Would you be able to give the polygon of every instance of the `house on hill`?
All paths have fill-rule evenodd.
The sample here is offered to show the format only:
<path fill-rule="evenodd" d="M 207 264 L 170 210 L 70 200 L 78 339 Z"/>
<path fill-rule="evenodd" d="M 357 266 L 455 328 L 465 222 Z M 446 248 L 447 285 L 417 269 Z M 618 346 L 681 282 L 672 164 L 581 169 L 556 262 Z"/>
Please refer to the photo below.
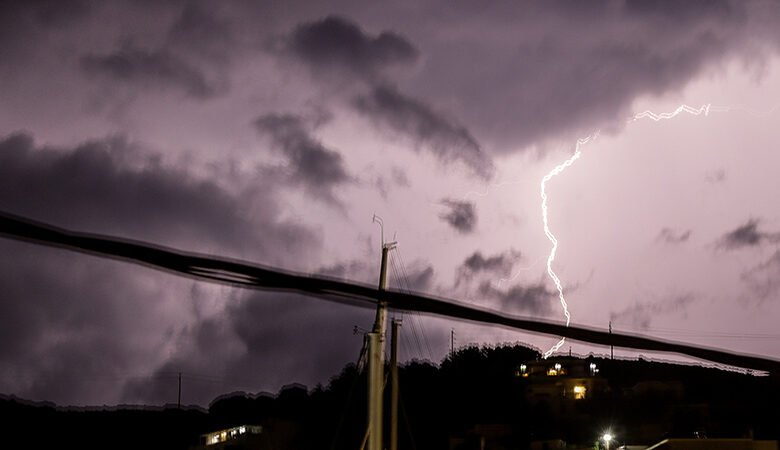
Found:
<path fill-rule="evenodd" d="M 599 396 L 608 390 L 608 381 L 599 375 L 600 370 L 597 364 L 591 360 L 569 357 L 554 357 L 536 361 L 530 361 L 519 365 L 514 376 L 527 380 L 526 397 L 530 405 L 535 405 L 545 401 L 553 410 L 560 411 L 566 408 L 566 404 Z"/>

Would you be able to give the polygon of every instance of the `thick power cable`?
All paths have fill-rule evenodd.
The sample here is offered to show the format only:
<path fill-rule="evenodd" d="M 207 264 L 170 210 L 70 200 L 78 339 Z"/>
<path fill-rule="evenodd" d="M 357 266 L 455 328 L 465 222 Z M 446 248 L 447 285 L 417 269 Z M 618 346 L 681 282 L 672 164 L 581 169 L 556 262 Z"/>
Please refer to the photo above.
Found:
<path fill-rule="evenodd" d="M 582 327 L 576 327 L 510 315 L 497 311 L 482 309 L 448 300 L 427 296 L 380 290 L 376 287 L 294 273 L 229 259 L 212 257 L 113 237 L 75 232 L 0 212 L 0 236 L 69 249 L 101 256 L 112 257 L 195 278 L 255 289 L 296 292 L 367 307 L 375 308 L 377 300 L 385 302 L 389 308 L 419 312 L 489 324 L 535 333 L 560 336 L 579 341 L 606 346 L 611 345 L 639 350 L 677 353 L 722 364 L 780 374 L 780 361 L 758 356 L 746 355 L 632 335 L 613 333 Z"/>

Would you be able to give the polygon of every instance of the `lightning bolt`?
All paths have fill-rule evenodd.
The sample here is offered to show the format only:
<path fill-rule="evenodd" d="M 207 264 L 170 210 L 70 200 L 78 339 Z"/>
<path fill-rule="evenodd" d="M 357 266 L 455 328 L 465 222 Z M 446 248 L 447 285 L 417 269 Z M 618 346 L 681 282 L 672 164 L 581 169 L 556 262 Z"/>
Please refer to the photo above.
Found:
<path fill-rule="evenodd" d="M 550 231 L 548 217 L 548 197 L 546 193 L 546 183 L 555 176 L 560 174 L 580 158 L 581 154 L 581 147 L 596 139 L 600 133 L 597 131 L 585 138 L 578 139 L 573 155 L 554 168 L 542 178 L 540 185 L 542 218 L 545 234 L 552 244 L 552 247 L 547 260 L 547 272 L 557 288 L 562 309 L 566 318 L 566 327 L 570 324 L 571 318 L 561 282 L 552 267 L 558 248 L 558 242 L 554 234 Z M 709 103 L 696 108 L 683 104 L 673 111 L 657 114 L 648 110 L 636 114 L 628 119 L 626 123 L 632 123 L 645 118 L 658 122 L 658 121 L 671 119 L 684 112 L 696 116 L 702 115 L 708 116 L 710 112 L 724 112 L 729 111 L 730 107 L 713 106 Z M 562 337 L 554 346 L 544 353 L 543 358 L 547 358 L 560 349 L 566 339 Z"/>
<path fill-rule="evenodd" d="M 547 237 L 553 244 L 552 248 L 547 260 L 547 273 L 555 284 L 559 294 L 560 301 L 566 320 L 566 326 L 569 326 L 571 318 L 565 298 L 561 281 L 552 268 L 552 264 L 555 259 L 558 246 L 558 241 L 549 228 L 546 183 L 553 177 L 563 172 L 566 168 L 571 166 L 581 155 L 581 147 L 594 139 L 598 136 L 599 132 L 597 131 L 586 138 L 578 139 L 574 154 L 569 158 L 554 168 L 542 178 L 540 185 L 542 217 L 543 221 L 544 231 Z M 565 343 L 565 338 L 561 338 L 555 345 L 544 354 L 544 358 L 548 357 L 560 348 Z"/>
<path fill-rule="evenodd" d="M 728 109 L 724 107 L 713 107 L 709 104 L 706 104 L 697 109 L 687 105 L 683 104 L 672 112 L 656 114 L 649 110 L 639 113 L 628 119 L 628 124 L 644 118 L 648 118 L 657 122 L 659 121 L 673 118 L 683 112 L 686 112 L 693 115 L 699 115 L 704 114 L 705 116 L 709 115 L 711 109 L 719 111 L 727 111 Z"/>

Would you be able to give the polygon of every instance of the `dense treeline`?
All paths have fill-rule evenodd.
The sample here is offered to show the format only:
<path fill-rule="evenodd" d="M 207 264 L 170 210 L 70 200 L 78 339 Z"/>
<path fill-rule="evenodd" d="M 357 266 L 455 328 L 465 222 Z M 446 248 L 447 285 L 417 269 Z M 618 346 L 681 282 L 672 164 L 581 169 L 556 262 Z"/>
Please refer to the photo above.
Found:
<path fill-rule="evenodd" d="M 563 402 L 554 398 L 540 400 L 527 395 L 529 386 L 551 380 L 517 377 L 519 364 L 540 359 L 538 351 L 519 345 L 462 348 L 436 366 L 428 362 L 411 362 L 400 367 L 400 394 L 399 442 L 402 449 L 426 449 L 449 448 L 452 439 L 464 448 L 472 448 L 482 439 L 492 448 L 528 448 L 530 441 L 559 438 L 571 443 L 590 444 L 608 427 L 625 443 L 651 443 L 664 437 L 692 437 L 694 433 L 711 437 L 749 437 L 778 440 L 780 390 L 776 379 L 695 366 L 640 361 L 619 361 L 590 357 L 580 364 L 597 363 L 606 389 L 583 400 Z M 62 410 L 49 405 L 35 405 L 8 398 L 0 400 L 3 442 L 33 447 L 73 445 L 78 448 L 148 448 L 185 449 L 197 443 L 200 434 L 241 424 L 260 424 L 268 449 L 359 449 L 366 431 L 366 379 L 352 363 L 326 385 L 309 390 L 301 385 L 288 385 L 275 396 L 234 394 L 214 400 L 208 410 L 145 409 L 122 409 L 99 411 Z"/>

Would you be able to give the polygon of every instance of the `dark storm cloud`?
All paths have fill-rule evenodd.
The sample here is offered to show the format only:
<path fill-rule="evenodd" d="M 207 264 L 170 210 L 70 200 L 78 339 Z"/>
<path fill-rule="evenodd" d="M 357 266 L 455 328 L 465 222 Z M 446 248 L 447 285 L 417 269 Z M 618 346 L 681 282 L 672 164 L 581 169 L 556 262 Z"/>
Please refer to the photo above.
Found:
<path fill-rule="evenodd" d="M 505 276 L 509 273 L 516 260 L 520 258 L 521 254 L 519 251 L 511 250 L 487 257 L 483 256 L 482 252 L 478 250 L 466 258 L 457 271 L 456 287 L 463 281 L 468 281 L 477 275 L 484 274 L 492 276 Z"/>
<path fill-rule="evenodd" d="M 92 8 L 91 2 L 84 0 L 5 0 L 0 3 L 0 50 L 4 56 L 0 60 L 0 65 L 34 50 L 34 42 L 47 32 L 53 30 L 58 30 L 74 23 L 88 15 Z"/>
<path fill-rule="evenodd" d="M 181 370 L 186 374 L 210 374 L 204 379 L 213 383 L 192 381 L 186 393 L 193 403 L 206 404 L 225 391 L 224 384 L 274 392 L 281 386 L 293 382 L 301 382 L 311 388 L 317 382 L 325 381 L 328 374 L 336 375 L 345 364 L 358 361 L 363 336 L 352 333 L 355 325 L 366 329 L 371 327 L 375 312 L 371 309 L 355 308 L 296 295 L 255 292 L 243 295 L 241 301 L 232 301 L 227 314 L 202 323 L 189 332 L 197 344 L 178 353 L 156 371 L 157 376 L 129 384 L 125 392 L 126 398 L 143 400 L 160 398 L 166 392 L 170 392 L 170 380 L 163 375 Z"/>
<path fill-rule="evenodd" d="M 653 319 L 663 315 L 669 315 L 674 313 L 685 314 L 689 305 L 693 303 L 696 299 L 692 294 L 686 294 L 655 302 L 638 302 L 620 311 L 611 313 L 609 318 L 617 324 L 624 325 L 630 323 L 632 327 L 642 330 L 647 329 L 650 325 Z"/>
<path fill-rule="evenodd" d="M 154 323 L 166 316 L 161 286 L 181 286 L 183 280 L 171 280 L 167 274 L 153 273 L 138 266 L 2 239 L 0 243 L 0 252 L 14 257 L 0 259 L 0 283 L 3 287 L 0 299 L 0 337 L 4 343 L 0 350 L 0 385 L 2 390 L 28 399 L 54 401 L 61 405 L 76 404 L 100 404 L 108 398 L 114 399 L 124 383 L 145 370 L 146 359 L 166 342 L 148 337 L 154 335 Z"/>
<path fill-rule="evenodd" d="M 411 184 L 405 171 L 397 166 L 390 167 L 390 175 L 388 176 L 382 173 L 374 175 L 371 182 L 380 194 L 382 198 L 386 200 L 391 187 L 409 188 Z"/>
<path fill-rule="evenodd" d="M 234 23 L 222 13 L 219 8 L 211 2 L 195 1 L 188 1 L 184 6 L 181 13 L 168 32 L 167 44 L 190 51 L 216 61 L 224 63 L 228 61 L 236 50 L 235 33 L 232 27 Z"/>
<path fill-rule="evenodd" d="M 46 27 L 54 27 L 66 24 L 87 14 L 90 10 L 92 6 L 90 0 L 4 0 L 0 6 L 0 14 L 9 19 L 14 18 L 18 20 L 21 16 L 27 16 L 35 21 L 33 22 Z"/>
<path fill-rule="evenodd" d="M 219 87 L 178 50 L 201 53 L 215 60 L 233 54 L 239 46 L 258 48 L 257 43 L 281 34 L 286 53 L 303 62 L 318 77 L 332 69 L 348 74 L 347 81 L 358 80 L 361 88 L 393 82 L 401 86 L 400 91 L 417 100 L 423 92 L 425 104 L 443 105 L 490 151 L 517 151 L 549 138 L 578 135 L 624 120 L 634 99 L 677 91 L 703 72 L 740 57 L 750 67 L 760 67 L 766 56 L 777 50 L 780 39 L 777 23 L 780 16 L 780 4 L 763 1 L 673 2 L 595 2 L 584 7 L 576 1 L 518 2 L 504 0 L 482 5 L 465 2 L 430 2 L 409 8 L 389 4 L 335 7 L 340 14 L 374 18 L 370 27 L 336 14 L 312 21 L 328 10 L 322 6 L 297 4 L 295 8 L 220 2 L 166 2 L 166 6 L 139 8 L 135 2 L 113 3 L 110 8 L 96 2 L 64 1 L 1 2 L 0 47 L 52 50 L 44 29 L 66 30 L 69 37 L 93 29 L 75 27 L 81 17 L 104 20 L 118 30 L 134 30 L 132 20 L 147 19 L 161 24 L 162 46 L 85 57 L 103 75 L 119 81 L 128 71 L 117 66 L 135 67 L 133 78 L 153 85 L 173 87 L 203 98 Z M 100 43 L 125 38 L 138 42 L 154 39 L 147 36 L 129 36 L 101 32 L 89 37 Z M 404 80 L 393 79 L 386 69 L 415 63 L 415 73 Z M 157 68 L 166 75 L 149 74 L 148 67 Z"/>
<path fill-rule="evenodd" d="M 495 273 L 504 273 L 508 272 L 513 264 L 515 259 L 519 257 L 519 252 L 512 251 L 503 253 L 488 257 L 484 257 L 480 251 L 475 251 L 473 254 L 466 258 L 462 266 L 463 268 L 475 273 L 485 271 Z"/>
<path fill-rule="evenodd" d="M 780 241 L 780 233 L 769 233 L 758 230 L 759 221 L 756 219 L 750 219 L 748 222 L 725 234 L 720 240 L 720 246 L 730 250 L 748 247 L 758 246 L 766 241 L 775 242 Z"/>
<path fill-rule="evenodd" d="M 328 149 L 311 135 L 302 117 L 288 114 L 283 115 L 269 114 L 258 118 L 254 123 L 259 131 L 269 136 L 277 148 L 282 151 L 286 158 L 291 172 L 290 176 L 294 182 L 302 184 L 311 195 L 333 200 L 332 188 L 340 184 L 348 181 L 352 178 L 347 174 L 342 157 L 338 152 Z"/>
<path fill-rule="evenodd" d="M 228 306 L 225 314 L 203 319 L 176 339 L 184 344 L 168 360 L 155 369 L 150 377 L 130 381 L 125 385 L 123 396 L 127 402 L 155 402 L 164 397 L 174 402 L 175 374 L 183 372 L 183 403 L 205 405 L 229 389 L 241 389 L 248 392 L 268 391 L 275 392 L 282 386 L 294 382 L 299 382 L 311 387 L 337 374 L 345 364 L 356 362 L 362 345 L 362 336 L 354 333 L 354 326 L 368 330 L 373 323 L 375 312 L 372 308 L 357 308 L 301 295 L 233 290 L 224 300 Z M 349 261 L 328 266 L 319 270 L 318 274 L 340 278 L 371 278 L 376 282 L 375 268 L 359 261 Z M 423 263 L 414 263 L 409 268 L 408 286 L 413 290 L 424 290 L 432 282 L 433 268 Z"/>
<path fill-rule="evenodd" d="M 751 295 L 749 300 L 761 302 L 770 299 L 776 299 L 776 295 L 780 292 L 780 250 L 778 250 L 768 259 L 760 264 L 741 274 L 741 280 L 748 286 Z"/>
<path fill-rule="evenodd" d="M 358 275 L 368 273 L 369 267 L 364 261 L 352 260 L 350 261 L 345 261 L 332 264 L 320 268 L 315 272 L 319 275 L 322 275 L 326 277 L 357 280 L 363 278 Z"/>
<path fill-rule="evenodd" d="M 378 85 L 367 95 L 360 95 L 354 100 L 353 104 L 357 110 L 379 124 L 403 135 L 408 136 L 424 149 L 431 151 L 441 162 L 448 163 L 458 161 L 464 164 L 478 176 L 488 180 L 491 176 L 494 168 L 491 160 L 482 150 L 476 140 L 465 127 L 443 116 L 421 101 L 401 94 L 397 89 L 386 85 Z"/>
<path fill-rule="evenodd" d="M 352 103 L 356 109 L 377 124 L 412 139 L 418 146 L 433 153 L 442 162 L 460 161 L 482 178 L 489 178 L 493 171 L 492 163 L 466 127 L 438 112 L 421 100 L 401 94 L 396 88 L 389 86 L 379 73 L 383 68 L 394 65 L 413 63 L 417 58 L 418 52 L 412 44 L 397 34 L 385 31 L 375 37 L 368 35 L 356 24 L 344 18 L 331 16 L 319 21 L 301 24 L 291 33 L 288 44 L 294 53 L 314 70 L 318 76 L 325 70 L 337 70 L 359 80 L 367 81 L 370 87 L 370 93 L 357 96 Z"/>
<path fill-rule="evenodd" d="M 211 98 L 221 90 L 219 85 L 208 80 L 205 74 L 199 69 L 166 49 L 150 50 L 143 49 L 127 44 L 112 53 L 101 55 L 92 54 L 84 56 L 80 59 L 81 68 L 87 75 L 103 77 L 109 80 L 120 82 L 143 88 L 175 88 L 189 96 L 201 100 Z"/>
<path fill-rule="evenodd" d="M 212 181 L 196 179 L 181 170 L 163 166 L 153 158 L 145 159 L 122 138 L 113 138 L 86 142 L 73 148 L 37 148 L 31 136 L 24 134 L 15 134 L 0 140 L 0 209 L 9 212 L 81 231 L 113 233 L 166 245 L 194 245 L 193 251 L 212 243 L 232 253 L 250 245 L 262 256 L 272 257 L 276 254 L 300 249 L 317 241 L 310 232 L 298 225 L 281 222 L 276 219 L 277 206 L 268 188 L 244 199 L 228 193 Z M 260 211 L 249 220 L 243 213 L 256 209 Z"/>
<path fill-rule="evenodd" d="M 681 231 L 676 231 L 670 228 L 663 228 L 658 235 L 657 240 L 670 244 L 678 244 L 682 243 L 687 242 L 691 235 L 691 230 Z"/>
<path fill-rule="evenodd" d="M 259 293 L 250 296 L 242 303 L 231 309 L 229 319 L 233 330 L 248 350 L 233 363 L 232 371 L 246 370 L 266 379 L 273 379 L 278 384 L 296 381 L 309 384 L 326 374 L 336 374 L 347 363 L 357 361 L 362 343 L 362 336 L 353 334 L 354 324 L 368 329 L 373 323 L 375 311 L 369 308 L 356 308 L 316 299 L 290 295 L 278 295 Z M 257 321 L 270 315 L 274 316 L 274 321 L 265 321 L 265 326 L 257 327 Z M 289 380 L 289 374 L 295 374 L 296 380 Z M 273 374 L 269 363 L 274 361 Z M 285 370 L 276 370 L 283 366 Z"/>
<path fill-rule="evenodd" d="M 153 404 L 165 398 L 169 404 L 178 400 L 172 387 L 177 387 L 178 373 L 182 373 L 182 404 L 207 405 L 218 396 L 232 390 L 239 389 L 250 390 L 259 385 L 260 380 L 253 374 L 249 374 L 243 371 L 236 373 L 227 373 L 223 368 L 246 349 L 235 334 L 228 319 L 221 315 L 202 319 L 184 331 L 176 338 L 182 345 L 158 367 L 152 368 L 152 372 L 149 376 L 130 380 L 124 385 L 121 396 L 124 402 Z M 234 292 L 227 301 L 236 302 L 239 296 Z"/>
<path fill-rule="evenodd" d="M 414 62 L 418 56 L 418 50 L 403 37 L 391 31 L 384 31 L 376 36 L 369 35 L 354 22 L 338 16 L 329 16 L 324 19 L 299 25 L 290 35 L 288 44 L 292 52 L 316 71 L 327 69 L 345 70 L 361 78 L 374 78 L 379 70 L 387 66 Z"/>
<path fill-rule="evenodd" d="M 81 404 L 116 398 L 126 384 L 147 373 L 166 347 L 188 349 L 193 346 L 207 353 L 208 358 L 189 353 L 188 366 L 173 358 L 162 358 L 182 371 L 213 374 L 213 363 L 236 353 L 219 345 L 238 342 L 228 324 L 200 313 L 190 286 L 194 282 L 129 264 L 0 239 L 0 253 L 15 256 L 0 260 L 0 338 L 8 342 L 0 350 L 0 388 L 26 398 Z M 16 134 L 0 140 L 0 209 L 77 230 L 113 234 L 175 246 L 186 250 L 242 256 L 247 248 L 261 262 L 295 261 L 304 249 L 310 250 L 320 245 L 314 234 L 304 227 L 278 220 L 272 185 L 255 187 L 250 195 L 230 194 L 211 180 L 195 178 L 186 171 L 163 166 L 158 154 L 147 158 L 121 138 L 90 141 L 72 148 L 37 147 L 30 135 Z M 171 396 L 160 390 L 158 397 L 142 397 L 154 403 Z M 172 383 L 171 376 L 161 373 L 159 384 Z M 176 330 L 188 322 L 190 333 Z M 243 297 L 236 295 L 226 300 L 238 302 Z M 218 393 L 223 393 L 224 384 L 215 386 Z"/>
<path fill-rule="evenodd" d="M 749 63 L 760 62 L 769 51 L 776 52 L 780 41 L 780 30 L 775 25 L 780 17 L 780 4 L 773 2 L 735 0 L 714 2 L 609 1 L 584 4 L 574 1 L 528 2 L 498 1 L 485 5 L 467 2 L 447 3 L 447 12 L 436 26 L 430 25 L 431 39 L 424 42 L 425 64 L 420 78 L 425 80 L 426 97 L 454 99 L 465 123 L 478 135 L 490 137 L 490 148 L 508 151 L 526 148 L 541 140 L 566 134 L 574 138 L 603 127 L 605 123 L 621 124 L 632 112 L 628 109 L 636 98 L 679 90 L 705 70 L 726 63 L 731 56 Z M 443 27 L 448 30 L 444 38 L 438 38 Z"/>
<path fill-rule="evenodd" d="M 413 292 L 425 292 L 432 286 L 434 274 L 434 268 L 430 265 L 425 265 L 427 266 L 416 268 L 412 268 L 405 283 L 404 289 L 407 289 Z"/>
<path fill-rule="evenodd" d="M 760 233 L 757 228 L 758 224 L 758 220 L 751 219 L 745 224 L 726 234 L 722 239 L 723 245 L 728 248 L 737 248 L 747 246 L 754 246 L 760 244 L 764 237 L 763 233 Z"/>
<path fill-rule="evenodd" d="M 549 291 L 544 282 L 526 286 L 518 284 L 511 287 L 507 290 L 502 290 L 493 286 L 491 282 L 487 281 L 480 284 L 478 289 L 478 293 L 488 300 L 498 301 L 499 305 L 499 309 L 503 311 L 529 313 L 533 315 L 543 315 L 549 313 L 551 309 L 551 304 L 557 296 L 557 292 Z"/>
<path fill-rule="evenodd" d="M 629 16 L 636 15 L 645 18 L 654 18 L 665 21 L 669 20 L 684 23 L 696 18 L 704 11 L 713 16 L 727 19 L 733 14 L 740 12 L 732 6 L 735 2 L 728 0 L 691 0 L 683 2 L 677 2 L 673 0 L 625 0 L 625 10 Z"/>
<path fill-rule="evenodd" d="M 477 221 L 476 209 L 474 204 L 469 202 L 450 199 L 444 199 L 440 202 L 450 210 L 445 213 L 442 213 L 439 217 L 451 226 L 457 231 L 461 233 L 468 233 L 473 232 Z"/>

